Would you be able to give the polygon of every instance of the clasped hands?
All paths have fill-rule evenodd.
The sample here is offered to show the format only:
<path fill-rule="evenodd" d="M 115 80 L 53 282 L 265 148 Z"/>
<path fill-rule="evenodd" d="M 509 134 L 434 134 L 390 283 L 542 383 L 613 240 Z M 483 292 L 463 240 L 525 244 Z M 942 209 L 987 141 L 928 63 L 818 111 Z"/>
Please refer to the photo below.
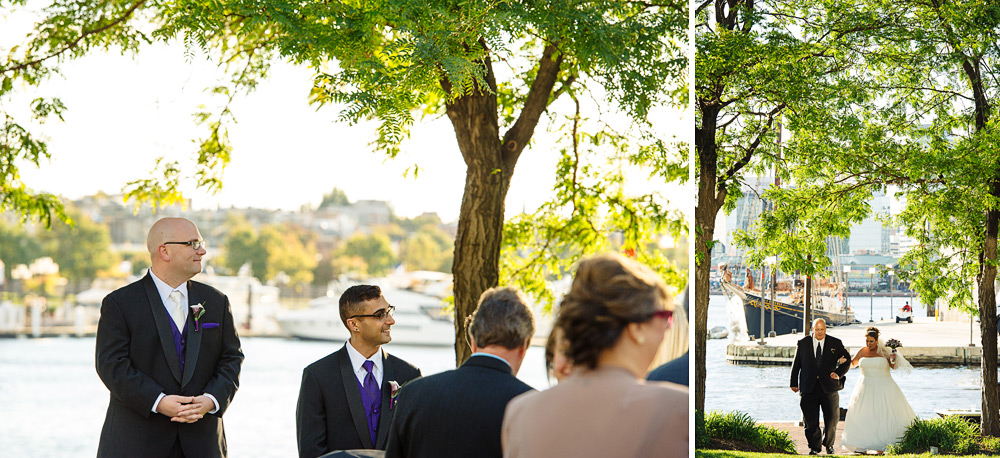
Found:
<path fill-rule="evenodd" d="M 214 403 L 210 398 L 204 395 L 194 397 L 173 395 L 165 395 L 159 402 L 157 406 L 157 412 L 171 418 L 171 421 L 185 423 L 193 423 L 203 418 L 203 416 L 214 408 Z"/>

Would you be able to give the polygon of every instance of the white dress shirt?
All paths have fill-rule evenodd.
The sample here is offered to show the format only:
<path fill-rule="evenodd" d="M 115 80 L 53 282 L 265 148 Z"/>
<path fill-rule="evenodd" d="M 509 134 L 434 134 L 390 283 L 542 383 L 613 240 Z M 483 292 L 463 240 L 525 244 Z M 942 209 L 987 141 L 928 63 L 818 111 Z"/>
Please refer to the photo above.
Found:
<path fill-rule="evenodd" d="M 513 369 L 512 366 L 508 361 L 501 357 L 493 354 L 482 352 L 476 352 L 472 354 L 471 353 L 470 358 L 474 356 L 485 356 L 493 358 L 503 362 L 507 365 Z"/>
<path fill-rule="evenodd" d="M 820 347 L 820 351 L 824 351 L 822 350 L 825 349 L 825 336 L 824 339 L 816 339 L 814 335 L 812 338 L 812 348 L 815 355 L 815 350 L 818 344 Z"/>
<path fill-rule="evenodd" d="M 166 304 L 173 304 L 173 301 L 168 298 L 173 291 L 178 291 L 182 297 L 181 303 L 185 304 L 189 302 L 188 297 L 188 293 L 187 282 L 184 282 L 176 288 L 170 286 L 160 279 L 148 268 L 148 271 L 160 296 L 162 304 L 167 312 L 168 317 L 172 316 L 172 309 Z M 204 393 L 204 395 L 213 401 L 215 408 L 207 412 L 213 414 L 219 410 L 219 404 L 216 398 L 210 393 Z M 158 405 L 161 399 L 167 395 L 161 392 L 154 403 L 152 410 L 155 414 Z M 187 317 L 189 307 L 184 307 L 185 313 Z"/>
<path fill-rule="evenodd" d="M 380 347 L 371 357 L 367 359 L 348 341 L 345 345 L 352 367 L 357 378 L 363 387 L 364 380 L 368 372 L 364 369 L 363 364 L 366 360 L 371 360 L 374 364 L 372 370 L 373 375 L 379 387 L 382 388 L 383 368 L 383 351 Z"/>

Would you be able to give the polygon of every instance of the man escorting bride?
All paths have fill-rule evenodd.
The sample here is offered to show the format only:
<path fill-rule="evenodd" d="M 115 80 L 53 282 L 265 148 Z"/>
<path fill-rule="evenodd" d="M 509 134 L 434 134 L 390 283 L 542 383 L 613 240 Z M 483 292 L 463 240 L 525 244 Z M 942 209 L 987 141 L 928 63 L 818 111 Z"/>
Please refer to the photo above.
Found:
<path fill-rule="evenodd" d="M 826 335 L 826 321 L 819 317 L 812 323 L 813 335 L 805 337 L 798 341 L 791 372 L 790 383 L 791 390 L 799 394 L 805 432 L 811 456 L 821 453 L 821 445 L 826 447 L 826 454 L 833 454 L 839 414 L 839 392 L 843 387 L 840 380 L 850 368 L 845 364 L 850 355 L 839 339 Z M 822 434 L 820 430 L 819 419 L 821 410 L 825 422 Z"/>
<path fill-rule="evenodd" d="M 917 417 L 898 386 L 890 375 L 890 368 L 908 372 L 912 367 L 899 352 L 889 350 L 880 338 L 879 329 L 870 326 L 866 331 L 866 346 L 860 349 L 851 361 L 851 368 L 861 366 L 861 376 L 849 403 L 843 436 L 841 442 L 844 449 L 860 452 L 871 451 L 882 451 L 889 445 L 896 443 Z"/>

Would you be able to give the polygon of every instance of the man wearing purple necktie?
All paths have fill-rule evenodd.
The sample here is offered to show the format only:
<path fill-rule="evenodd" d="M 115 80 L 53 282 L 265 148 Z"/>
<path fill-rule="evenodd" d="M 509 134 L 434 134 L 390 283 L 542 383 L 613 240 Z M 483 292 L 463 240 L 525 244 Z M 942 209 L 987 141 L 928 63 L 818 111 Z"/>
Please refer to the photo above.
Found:
<path fill-rule="evenodd" d="M 340 298 L 340 317 L 351 337 L 344 347 L 306 367 L 303 373 L 296 413 L 297 444 L 300 458 L 314 458 L 336 450 L 376 449 L 384 451 L 390 422 L 393 412 L 391 402 L 392 389 L 420 376 L 420 370 L 405 361 L 385 352 L 380 346 L 391 341 L 391 326 L 395 323 L 394 310 L 376 285 L 356 285 L 347 289 Z"/>
<path fill-rule="evenodd" d="M 151 257 L 151 268 L 143 278 L 111 293 L 103 300 L 96 338 L 96 370 L 110 393 L 109 407 L 101 434 L 97 456 L 102 458 L 123 457 L 227 457 L 227 447 L 222 418 L 237 391 L 243 355 L 228 298 L 216 289 L 190 279 L 202 270 L 202 259 L 206 254 L 206 244 L 194 223 L 182 218 L 163 218 L 152 224 L 147 237 L 147 247 Z"/>

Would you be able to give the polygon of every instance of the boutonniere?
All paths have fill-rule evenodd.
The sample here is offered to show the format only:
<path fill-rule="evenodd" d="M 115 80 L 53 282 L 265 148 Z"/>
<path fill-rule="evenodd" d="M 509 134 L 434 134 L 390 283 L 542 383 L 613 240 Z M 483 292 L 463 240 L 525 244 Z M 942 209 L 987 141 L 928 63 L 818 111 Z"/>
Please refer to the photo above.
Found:
<path fill-rule="evenodd" d="M 195 330 L 197 333 L 200 329 L 199 319 L 205 312 L 204 303 L 200 303 L 198 304 L 190 306 L 192 315 L 194 318 L 195 326 Z"/>
<path fill-rule="evenodd" d="M 393 409 L 397 401 L 399 390 L 401 386 L 395 381 L 389 381 L 390 389 L 391 389 L 389 410 Z"/>

